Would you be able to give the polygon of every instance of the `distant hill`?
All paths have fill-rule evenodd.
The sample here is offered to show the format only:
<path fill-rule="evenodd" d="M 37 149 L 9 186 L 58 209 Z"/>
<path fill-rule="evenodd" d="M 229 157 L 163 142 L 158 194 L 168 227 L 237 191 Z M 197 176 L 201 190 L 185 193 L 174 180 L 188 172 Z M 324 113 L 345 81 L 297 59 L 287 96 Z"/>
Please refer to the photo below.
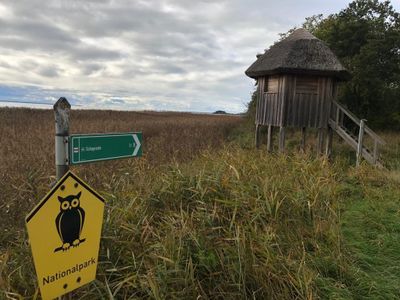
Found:
<path fill-rule="evenodd" d="M 214 114 L 226 114 L 228 113 L 222 110 L 218 110 L 213 113 Z"/>

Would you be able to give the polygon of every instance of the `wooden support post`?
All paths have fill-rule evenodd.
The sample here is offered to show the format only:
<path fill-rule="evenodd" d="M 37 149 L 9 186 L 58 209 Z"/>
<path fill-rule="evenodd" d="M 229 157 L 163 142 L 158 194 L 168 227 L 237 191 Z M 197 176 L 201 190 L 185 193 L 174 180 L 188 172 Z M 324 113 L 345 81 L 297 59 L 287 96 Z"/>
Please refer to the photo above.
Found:
<path fill-rule="evenodd" d="M 281 126 L 279 132 L 279 152 L 281 152 L 281 153 L 285 151 L 285 127 Z"/>
<path fill-rule="evenodd" d="M 55 155 L 56 175 L 57 181 L 60 180 L 63 175 L 67 173 L 69 169 L 68 154 L 68 146 L 69 124 L 69 115 L 71 107 L 69 103 L 66 98 L 62 97 L 53 105 L 55 120 Z"/>
<path fill-rule="evenodd" d="M 340 111 L 339 116 L 339 124 L 337 124 L 341 127 L 344 127 L 344 115 L 343 111 Z"/>
<path fill-rule="evenodd" d="M 272 152 L 273 146 L 273 127 L 272 125 L 268 125 L 267 142 L 267 150 L 268 152 Z"/>
<path fill-rule="evenodd" d="M 325 154 L 328 159 L 330 159 L 332 155 L 333 135 L 333 129 L 330 127 L 328 127 L 327 134 L 327 138 L 326 145 Z"/>
<path fill-rule="evenodd" d="M 336 125 L 336 128 L 340 127 L 339 126 L 340 115 L 340 111 L 339 106 L 336 106 L 336 121 L 335 119 L 336 123 L 335 121 Z M 340 124 L 341 127 L 343 124 Z"/>
<path fill-rule="evenodd" d="M 378 147 L 378 142 L 376 138 L 374 141 L 373 159 L 374 166 L 375 165 L 378 163 L 379 154 Z"/>
<path fill-rule="evenodd" d="M 365 119 L 361 119 L 360 124 L 359 134 L 358 139 L 357 149 L 356 166 L 359 166 L 361 161 L 363 146 L 363 141 L 365 122 L 366 121 Z"/>
<path fill-rule="evenodd" d="M 306 146 L 306 127 L 302 127 L 301 132 L 301 139 L 300 150 L 303 152 L 305 152 Z"/>
<path fill-rule="evenodd" d="M 319 128 L 318 130 L 317 141 L 317 154 L 320 155 L 323 153 L 323 146 L 324 142 L 325 130 L 323 128 Z"/>
<path fill-rule="evenodd" d="M 260 124 L 256 124 L 255 137 L 255 144 L 256 148 L 259 148 L 260 144 L 260 131 L 261 127 Z"/>

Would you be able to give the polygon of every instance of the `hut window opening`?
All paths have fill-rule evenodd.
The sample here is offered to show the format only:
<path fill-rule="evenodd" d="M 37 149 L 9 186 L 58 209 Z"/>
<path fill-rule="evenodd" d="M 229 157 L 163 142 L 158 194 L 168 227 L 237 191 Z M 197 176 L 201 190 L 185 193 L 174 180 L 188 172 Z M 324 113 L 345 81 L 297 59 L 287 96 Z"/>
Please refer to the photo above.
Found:
<path fill-rule="evenodd" d="M 272 76 L 268 77 L 268 80 L 266 80 L 266 92 L 271 93 L 276 93 L 278 92 L 279 82 L 279 76 Z"/>

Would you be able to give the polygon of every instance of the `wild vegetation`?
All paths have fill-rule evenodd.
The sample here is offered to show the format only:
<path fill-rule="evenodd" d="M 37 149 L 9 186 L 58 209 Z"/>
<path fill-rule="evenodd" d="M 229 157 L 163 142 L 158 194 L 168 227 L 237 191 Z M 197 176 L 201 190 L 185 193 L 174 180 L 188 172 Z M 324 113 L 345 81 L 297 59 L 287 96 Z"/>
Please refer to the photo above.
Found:
<path fill-rule="evenodd" d="M 232 127 L 241 122 L 241 118 L 233 116 L 199 115 L 187 113 L 124 112 L 120 111 L 96 111 L 74 110 L 71 116 L 71 133 L 94 133 L 142 131 L 144 136 L 143 157 L 139 160 L 127 160 L 97 163 L 75 168 L 83 178 L 88 179 L 99 188 L 103 188 L 112 178 L 113 174 L 121 174 L 123 167 L 141 166 L 145 169 L 150 169 L 176 160 L 181 162 L 189 160 L 202 150 L 209 147 L 215 147 L 221 145 Z M 0 189 L 2 193 L 2 200 L 0 206 L 4 214 L 0 220 L 0 227 L 6 229 L 16 221 L 23 225 L 23 218 L 21 212 L 33 207 L 37 200 L 41 198 L 55 180 L 54 153 L 54 116 L 52 110 L 41 110 L 2 108 L 0 112 L 0 135 L 1 139 L 0 154 Z M 102 176 L 97 175 L 100 167 Z"/>
<path fill-rule="evenodd" d="M 397 220 L 400 209 L 400 178 L 399 171 L 400 137 L 393 133 L 387 135 L 391 151 L 385 154 L 389 170 L 379 170 L 364 163 L 358 170 L 352 166 L 353 152 L 335 140 L 335 161 L 331 162 L 315 156 L 311 148 L 304 154 L 296 150 L 298 139 L 295 133 L 289 133 L 287 154 L 266 154 L 264 145 L 257 151 L 253 146 L 253 130 L 239 117 L 169 113 L 144 113 L 96 111 L 74 111 L 72 115 L 72 132 L 95 132 L 143 130 L 145 139 L 143 158 L 92 164 L 73 168 L 75 172 L 82 177 L 106 198 L 106 206 L 97 280 L 73 293 L 74 297 L 83 299 L 174 298 L 279 299 L 356 298 L 360 299 L 399 298 L 398 277 L 400 230 Z M 39 295 L 28 241 L 23 221 L 26 214 L 45 194 L 54 178 L 52 112 L 20 109 L 1 109 L 0 114 L 1 148 L 1 189 L 0 280 L 1 297 L 12 299 L 35 298 Z M 22 134 L 26 124 L 30 130 Z"/>

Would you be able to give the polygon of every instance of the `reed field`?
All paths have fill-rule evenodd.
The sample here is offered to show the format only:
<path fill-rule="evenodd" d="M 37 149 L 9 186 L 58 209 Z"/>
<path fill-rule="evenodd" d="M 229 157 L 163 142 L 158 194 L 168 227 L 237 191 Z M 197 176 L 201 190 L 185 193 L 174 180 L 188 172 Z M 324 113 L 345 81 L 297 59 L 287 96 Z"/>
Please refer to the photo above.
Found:
<path fill-rule="evenodd" d="M 288 152 L 267 154 L 264 146 L 254 150 L 252 128 L 242 117 L 233 116 L 198 115 L 175 113 L 89 111 L 72 111 L 71 133 L 143 131 L 143 157 L 77 166 L 71 169 L 106 198 L 106 205 L 97 278 L 94 282 L 73 292 L 71 298 L 76 299 L 394 299 L 400 298 L 399 280 L 400 276 L 400 173 L 399 169 L 400 133 L 382 133 L 389 145 L 383 153 L 387 169 L 378 169 L 364 163 L 358 168 L 354 168 L 354 153 L 335 139 L 333 162 L 318 157 L 312 152 L 313 142 L 305 154 L 296 150 L 297 138 L 295 133 L 288 135 Z M 0 109 L 0 206 L 2 210 L 0 222 L 0 299 L 40 299 L 23 217 L 46 193 L 54 180 L 54 123 L 52 111 L 21 109 Z"/>
<path fill-rule="evenodd" d="M 150 169 L 176 160 L 181 162 L 189 160 L 202 150 L 207 148 L 217 147 L 223 143 L 230 130 L 241 122 L 241 118 L 236 116 L 201 115 L 186 113 L 171 113 L 73 110 L 71 114 L 71 120 L 70 133 L 97 133 L 142 131 L 144 139 L 142 159 L 118 160 L 80 166 L 73 169 L 84 178 L 89 180 L 93 185 L 100 189 L 110 185 L 113 177 L 139 168 Z M 0 207 L 7 214 L 0 219 L 0 226 L 6 229 L 10 221 L 23 223 L 23 216 L 46 192 L 55 179 L 54 144 L 54 116 L 52 110 L 43 110 L 4 108 L 0 110 L 0 135 L 1 139 L 0 154 L 0 188 L 2 195 Z"/>

